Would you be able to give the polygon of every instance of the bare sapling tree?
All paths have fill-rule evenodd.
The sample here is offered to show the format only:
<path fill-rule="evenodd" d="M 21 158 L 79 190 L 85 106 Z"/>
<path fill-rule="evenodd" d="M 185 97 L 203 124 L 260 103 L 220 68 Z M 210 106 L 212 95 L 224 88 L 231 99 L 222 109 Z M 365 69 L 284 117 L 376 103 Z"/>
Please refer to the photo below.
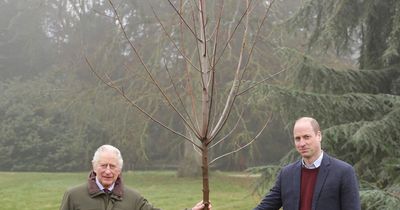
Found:
<path fill-rule="evenodd" d="M 147 107 L 141 105 L 127 93 L 122 81 L 130 78 L 125 75 L 124 79 L 117 80 L 109 73 L 100 73 L 94 66 L 87 57 L 85 59 L 91 70 L 99 80 L 114 90 L 126 101 L 154 122 L 192 144 L 194 149 L 201 155 L 201 164 L 203 183 L 203 200 L 208 210 L 209 200 L 209 166 L 219 159 L 239 151 L 248 146 L 257 139 L 268 123 L 270 117 L 266 117 L 264 124 L 260 125 L 253 137 L 244 144 L 238 145 L 236 149 L 225 154 L 214 154 L 214 159 L 210 160 L 210 150 L 215 146 L 227 140 L 243 117 L 240 110 L 235 111 L 238 106 L 238 98 L 256 85 L 269 79 L 283 71 L 264 77 L 256 78 L 250 71 L 250 62 L 255 51 L 256 43 L 268 16 L 273 0 L 263 2 L 248 0 L 234 2 L 241 7 L 235 13 L 230 24 L 220 24 L 224 16 L 224 2 L 200 0 L 188 1 L 168 1 L 176 21 L 176 27 L 166 24 L 155 9 L 151 7 L 157 24 L 174 50 L 166 52 L 169 57 L 162 59 L 166 74 L 169 78 L 167 82 L 161 78 L 141 54 L 138 44 L 127 31 L 125 23 L 114 0 L 108 0 L 113 14 L 107 13 L 107 15 L 113 18 L 132 53 L 147 76 L 148 81 L 155 87 L 164 102 L 179 119 L 185 129 L 182 131 L 164 122 Z M 253 10 L 258 9 L 261 3 L 265 9 L 262 14 L 252 18 Z M 235 59 L 230 59 L 227 64 L 222 64 L 224 57 L 230 55 L 229 51 L 235 51 Z M 237 120 L 231 128 L 226 128 L 229 132 L 221 133 L 229 120 Z M 243 85 L 244 81 L 253 81 L 252 85 Z M 171 71 L 179 71 L 179 76 L 173 76 Z M 170 57 L 176 58 L 179 62 L 170 62 Z M 255 26 L 250 32 L 250 25 Z M 127 72 L 135 70 L 127 68 Z M 171 68 L 172 63 L 176 66 Z M 212 8 L 209 13 L 208 8 Z"/>

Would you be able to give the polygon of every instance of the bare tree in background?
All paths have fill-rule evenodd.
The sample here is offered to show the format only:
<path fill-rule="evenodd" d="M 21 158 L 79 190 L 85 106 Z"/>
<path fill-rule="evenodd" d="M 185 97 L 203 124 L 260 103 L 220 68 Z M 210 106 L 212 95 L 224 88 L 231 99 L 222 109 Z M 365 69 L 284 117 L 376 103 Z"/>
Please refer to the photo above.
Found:
<path fill-rule="evenodd" d="M 131 105 L 138 109 L 142 113 L 161 126 L 191 143 L 196 151 L 202 155 L 203 200 L 208 210 L 209 198 L 209 165 L 221 158 L 234 153 L 250 145 L 261 133 L 268 124 L 267 118 L 265 124 L 259 126 L 259 130 L 246 144 L 238 145 L 236 150 L 218 156 L 212 160 L 209 160 L 209 151 L 216 145 L 226 140 L 237 126 L 230 127 L 231 131 L 221 135 L 221 131 L 227 123 L 228 119 L 232 119 L 232 115 L 236 115 L 237 125 L 243 116 L 240 110 L 235 111 L 237 106 L 238 97 L 256 85 L 270 78 L 274 75 L 263 78 L 256 78 L 250 71 L 250 63 L 256 44 L 257 39 L 265 22 L 273 1 L 255 2 L 251 0 L 237 1 L 238 9 L 232 16 L 232 23 L 222 25 L 221 20 L 224 15 L 224 5 L 223 1 L 216 2 L 203 0 L 189 1 L 180 0 L 178 5 L 170 0 L 168 2 L 173 10 L 177 21 L 179 33 L 171 32 L 153 8 L 153 13 L 166 37 L 174 50 L 166 52 L 168 56 L 174 56 L 181 60 L 180 65 L 169 61 L 168 57 L 163 60 L 165 70 L 169 78 L 167 85 L 146 62 L 142 56 L 138 46 L 128 33 L 124 22 L 124 18 L 120 16 L 119 8 L 115 1 L 109 0 L 113 15 L 107 14 L 114 18 L 130 49 L 146 73 L 148 79 L 156 88 L 162 97 L 164 102 L 179 118 L 185 127 L 184 131 L 171 127 L 168 123 L 162 122 L 160 117 L 154 116 L 152 111 L 140 104 L 126 92 L 123 81 L 130 78 L 126 76 L 118 80 L 108 73 L 99 73 L 86 57 L 86 60 L 90 68 L 98 78 L 108 86 L 113 89 Z M 261 4 L 264 9 L 262 17 L 252 17 L 252 11 L 259 9 Z M 236 51 L 234 59 L 230 59 L 228 64 L 222 64 L 224 56 L 230 55 L 232 51 Z M 219 71 L 220 65 L 227 65 L 232 68 L 228 71 Z M 179 76 L 172 76 L 171 71 L 181 68 Z M 228 83 L 230 88 L 217 88 L 217 86 L 225 87 Z M 249 27 L 255 25 L 250 33 Z M 209 5 L 214 5 L 209 12 Z M 134 70 L 127 68 L 128 72 Z M 249 86 L 248 81 L 253 81 Z M 246 87 L 242 84 L 246 81 Z"/>

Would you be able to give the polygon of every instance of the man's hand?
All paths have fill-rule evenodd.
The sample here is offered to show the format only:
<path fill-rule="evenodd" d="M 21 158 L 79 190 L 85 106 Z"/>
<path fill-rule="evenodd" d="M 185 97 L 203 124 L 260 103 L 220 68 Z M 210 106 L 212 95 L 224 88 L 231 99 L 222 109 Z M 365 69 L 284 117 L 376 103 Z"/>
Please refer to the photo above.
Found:
<path fill-rule="evenodd" d="M 192 209 L 193 210 L 203 210 L 205 206 L 206 205 L 202 202 L 204 201 L 201 201 L 195 205 Z M 208 204 L 209 210 L 213 210 L 212 209 L 211 203 L 209 205 Z"/>

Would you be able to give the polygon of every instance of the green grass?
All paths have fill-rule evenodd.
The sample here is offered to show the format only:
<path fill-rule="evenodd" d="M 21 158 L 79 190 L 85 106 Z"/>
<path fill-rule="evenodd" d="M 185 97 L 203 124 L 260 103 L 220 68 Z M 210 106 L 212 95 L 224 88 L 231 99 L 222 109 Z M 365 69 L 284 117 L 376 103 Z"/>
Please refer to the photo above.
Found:
<path fill-rule="evenodd" d="M 86 180 L 88 173 L 46 173 L 0 172 L 0 209 L 5 210 L 58 210 L 64 192 L 67 188 L 81 183 Z M 177 210 L 192 206 L 202 199 L 202 183 L 201 178 L 177 178 L 174 171 L 152 171 L 148 172 L 138 171 L 136 172 L 123 172 L 123 178 L 125 184 L 137 190 L 145 197 L 157 207 L 166 210 Z M 255 195 L 251 195 L 253 185 L 256 179 L 248 176 L 234 176 L 230 173 L 222 173 L 214 172 L 210 178 L 210 199 L 213 206 L 213 210 L 229 210 L 233 209 L 248 210 L 252 209 L 259 201 L 260 197 Z"/>

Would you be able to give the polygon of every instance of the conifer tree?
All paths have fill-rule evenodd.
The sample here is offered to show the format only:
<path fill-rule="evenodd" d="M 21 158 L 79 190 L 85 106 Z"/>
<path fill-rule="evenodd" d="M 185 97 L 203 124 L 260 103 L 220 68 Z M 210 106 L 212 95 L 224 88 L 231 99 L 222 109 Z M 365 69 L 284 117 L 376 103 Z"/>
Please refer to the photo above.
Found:
<path fill-rule="evenodd" d="M 285 49 L 283 54 L 289 56 L 292 68 L 285 81 L 286 85 L 278 86 L 263 86 L 258 89 L 259 93 L 254 98 L 257 103 L 274 102 L 276 110 L 284 121 L 292 122 L 300 116 L 311 116 L 318 119 L 323 129 L 323 149 L 332 155 L 351 163 L 354 167 L 359 178 L 361 189 L 362 209 L 396 209 L 400 204 L 400 98 L 400 1 L 390 0 L 379 1 L 375 0 L 356 1 L 338 0 L 307 0 L 295 15 L 286 22 L 293 30 L 304 29 L 309 41 L 307 49 L 303 52 Z M 359 67 L 355 69 L 336 69 L 328 67 L 313 59 L 311 54 L 322 49 L 328 51 L 333 49 L 338 56 L 359 54 Z M 279 167 L 266 166 L 262 168 L 264 172 L 262 182 L 267 183 L 273 180 Z M 296 151 L 292 150 L 281 160 L 281 166 L 298 158 Z"/>

